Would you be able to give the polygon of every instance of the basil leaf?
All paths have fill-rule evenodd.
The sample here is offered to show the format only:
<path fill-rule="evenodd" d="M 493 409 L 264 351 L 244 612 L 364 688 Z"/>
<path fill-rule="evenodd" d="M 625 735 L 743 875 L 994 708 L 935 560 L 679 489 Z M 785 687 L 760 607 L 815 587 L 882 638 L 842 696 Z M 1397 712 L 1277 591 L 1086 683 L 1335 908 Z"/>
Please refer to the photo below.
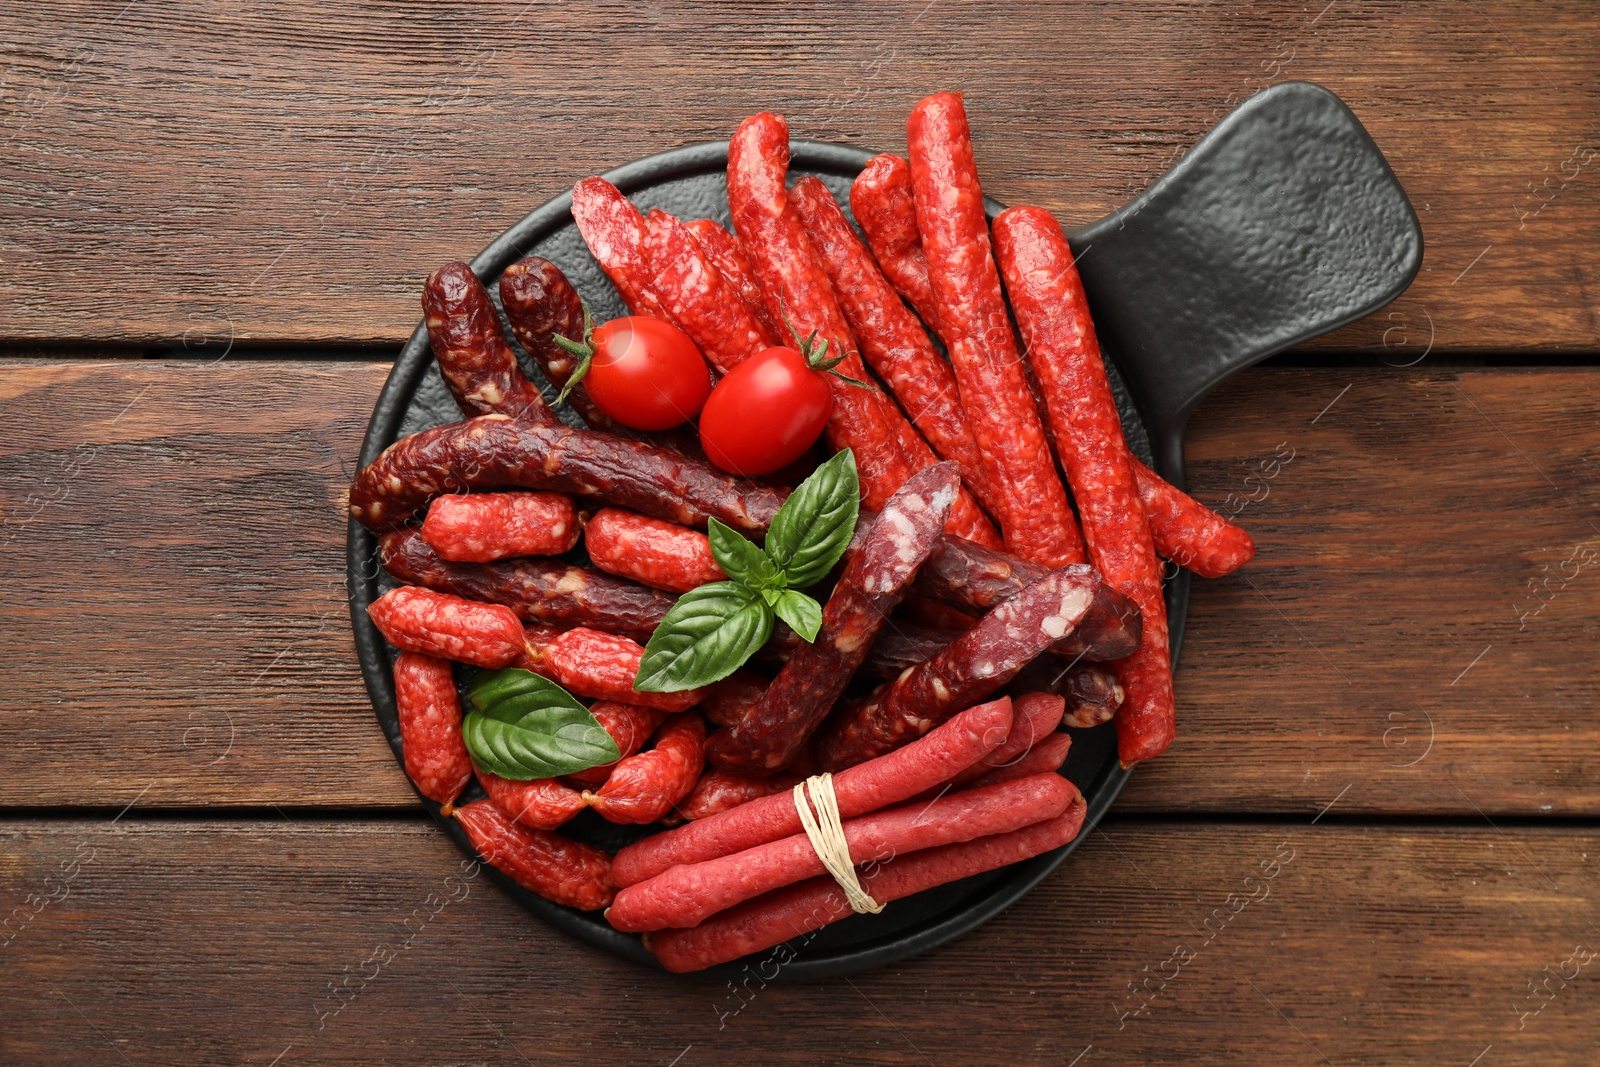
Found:
<path fill-rule="evenodd" d="M 811 596 L 792 590 L 783 591 L 777 602 L 773 605 L 776 616 L 785 622 L 809 643 L 816 640 L 822 621 L 822 608 Z"/>
<path fill-rule="evenodd" d="M 663 619 L 648 641 L 633 687 L 642 692 L 676 692 L 704 685 L 729 676 L 770 638 L 774 621 L 773 611 L 761 597 L 733 581 L 705 584 L 683 595 Z"/>
<path fill-rule="evenodd" d="M 467 693 L 473 708 L 463 719 L 462 736 L 475 768 L 512 780 L 523 781 L 557 777 L 616 761 L 621 755 L 616 743 L 591 712 L 557 684 L 529 671 L 515 668 L 480 673 Z"/>
<path fill-rule="evenodd" d="M 733 581 L 748 588 L 757 589 L 779 583 L 779 572 L 765 552 L 759 547 L 741 534 L 712 517 L 708 519 L 708 532 L 712 553 L 718 564 Z"/>
<path fill-rule="evenodd" d="M 855 532 L 860 504 L 859 483 L 855 459 L 851 450 L 845 448 L 822 464 L 800 484 L 780 509 L 771 524 L 766 540 L 766 552 L 778 569 L 784 572 L 790 587 L 803 588 L 822 580 L 844 554 Z"/>

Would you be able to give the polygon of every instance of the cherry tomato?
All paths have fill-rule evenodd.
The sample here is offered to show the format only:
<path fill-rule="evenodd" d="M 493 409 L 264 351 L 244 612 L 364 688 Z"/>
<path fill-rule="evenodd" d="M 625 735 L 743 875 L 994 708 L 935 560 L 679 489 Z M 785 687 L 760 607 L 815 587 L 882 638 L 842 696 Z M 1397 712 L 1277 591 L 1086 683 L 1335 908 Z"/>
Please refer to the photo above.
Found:
<path fill-rule="evenodd" d="M 596 405 L 617 422 L 639 430 L 665 430 L 679 425 L 698 415 L 711 390 L 710 372 L 699 350 L 687 335 L 671 324 L 650 317 L 630 316 L 609 321 L 589 331 L 585 345 L 561 346 L 588 360 L 581 381 Z"/>
<path fill-rule="evenodd" d="M 709 459 L 720 468 L 735 474 L 754 476 L 778 470 L 800 458 L 822 433 L 832 409 L 832 390 L 825 373 L 796 348 L 772 347 L 744 361 L 718 383 L 703 407 L 700 423 L 701 442 Z"/>

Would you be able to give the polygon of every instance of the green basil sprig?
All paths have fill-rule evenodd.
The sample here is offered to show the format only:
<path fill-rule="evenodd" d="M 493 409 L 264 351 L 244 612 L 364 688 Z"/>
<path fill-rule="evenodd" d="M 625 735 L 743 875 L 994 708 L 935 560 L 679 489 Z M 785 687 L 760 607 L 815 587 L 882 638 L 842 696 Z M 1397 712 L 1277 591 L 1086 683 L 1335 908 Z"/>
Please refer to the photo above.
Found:
<path fill-rule="evenodd" d="M 463 737 L 474 767 L 507 779 L 521 781 L 556 777 L 613 762 L 621 757 L 617 744 L 589 710 L 557 684 L 527 670 L 517 668 L 479 672 L 467 695 L 474 708 L 465 715 L 462 726 Z"/>
<path fill-rule="evenodd" d="M 853 452 L 845 448 L 824 463 L 798 486 L 774 517 L 763 548 L 714 518 L 707 522 L 712 553 L 729 580 L 701 586 L 681 596 L 650 637 L 633 688 L 647 692 L 673 692 L 691 689 L 729 676 L 769 640 L 776 619 L 782 619 L 807 641 L 815 641 L 823 618 L 820 604 L 801 591 L 823 579 L 843 556 L 855 532 L 859 510 L 859 480 Z"/>

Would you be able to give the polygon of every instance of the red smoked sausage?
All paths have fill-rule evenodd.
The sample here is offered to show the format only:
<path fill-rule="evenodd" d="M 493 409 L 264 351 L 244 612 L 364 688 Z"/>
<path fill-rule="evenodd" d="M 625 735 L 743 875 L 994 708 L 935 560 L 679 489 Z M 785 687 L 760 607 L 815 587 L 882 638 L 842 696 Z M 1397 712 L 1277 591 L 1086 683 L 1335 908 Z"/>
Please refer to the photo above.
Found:
<path fill-rule="evenodd" d="M 1043 739 L 1052 735 L 1061 722 L 1065 708 L 1064 698 L 1049 693 L 1031 692 L 1015 697 L 1013 701 L 1013 725 L 1005 740 L 993 750 L 951 780 L 951 786 L 960 786 L 984 776 L 995 769 L 1009 766 L 1015 763 Z"/>
<path fill-rule="evenodd" d="M 781 305 L 802 337 L 816 331 L 831 343 L 830 354 L 845 356 L 837 371 L 861 382 L 871 381 L 832 290 L 784 187 L 789 160 L 788 127 L 780 116 L 765 112 L 744 120 L 730 142 L 727 181 L 733 219 L 770 305 Z M 830 376 L 835 401 L 826 434 L 835 448 L 852 448 L 857 456 L 864 503 L 875 511 L 918 469 L 933 464 L 935 456 L 893 404 L 875 386 L 863 389 Z M 992 528 L 969 496 L 958 503 L 950 522 L 950 531 L 980 541 L 992 539 Z"/>
<path fill-rule="evenodd" d="M 557 834 L 524 828 L 487 800 L 456 808 L 453 814 L 482 858 L 526 889 L 555 902 L 583 910 L 595 910 L 606 907 L 613 900 L 616 887 L 610 876 L 610 858 L 603 850 L 571 840 Z"/>
<path fill-rule="evenodd" d="M 1062 815 L 1077 796 L 1077 788 L 1056 774 L 1045 774 L 993 786 L 963 791 L 847 820 L 842 825 L 851 859 L 857 866 L 881 862 L 922 850 L 1011 831 Z M 719 912 L 762 894 L 827 872 L 807 834 L 802 833 L 735 854 L 695 864 L 677 866 L 652 879 L 621 889 L 605 916 L 615 929 L 633 932 L 695 926 Z"/>
<path fill-rule="evenodd" d="M 577 182 L 572 193 L 572 214 L 580 235 L 632 314 L 649 316 L 671 321 L 657 297 L 648 286 L 649 268 L 644 248 L 645 220 L 631 203 L 610 183 L 599 177 L 590 177 Z"/>
<path fill-rule="evenodd" d="M 1091 561 L 1109 583 L 1139 604 L 1144 636 L 1138 649 L 1116 666 L 1127 697 L 1117 715 L 1119 756 L 1125 765 L 1162 753 L 1174 735 L 1174 704 L 1160 566 L 1083 291 L 1066 238 L 1052 215 L 1043 209 L 1023 207 L 1005 210 L 994 222 L 996 249 L 1009 285 L 1013 307 L 1027 343 L 1029 358 L 1042 387 L 1061 458 L 1078 505 Z"/>
<path fill-rule="evenodd" d="M 448 808 L 471 781 L 473 769 L 461 732 L 463 713 L 451 666 L 448 661 L 413 652 L 400 652 L 393 667 L 395 694 L 405 770 L 422 795 Z"/>
<path fill-rule="evenodd" d="M 852 208 L 884 273 L 930 327 L 940 333 L 934 300 L 917 222 L 909 164 L 894 155 L 881 155 L 868 162 L 851 189 Z M 1255 555 L 1250 536 L 1164 480 L 1135 458 L 1134 469 L 1158 554 L 1207 577 L 1219 577 L 1243 565 Z M 1035 397 L 1042 411 L 1044 399 Z"/>
<path fill-rule="evenodd" d="M 566 780 L 584 785 L 603 784 L 620 761 L 638 752 L 649 738 L 671 713 L 664 710 L 610 700 L 596 700 L 589 710 L 618 746 L 619 759 L 611 763 L 591 768 L 566 776 Z"/>
<path fill-rule="evenodd" d="M 992 512 L 998 508 L 998 499 L 988 494 L 985 469 L 961 406 L 956 381 L 949 364 L 939 356 L 926 332 L 889 283 L 821 180 L 807 175 L 790 190 L 790 199 L 806 226 L 807 235 L 829 277 L 843 314 L 868 363 L 873 367 L 938 454 L 959 464 L 963 481 Z"/>
<path fill-rule="evenodd" d="M 650 273 L 649 285 L 671 320 L 695 343 L 706 359 L 722 373 L 774 344 L 774 338 L 704 253 L 699 243 L 679 219 L 662 211 L 652 210 L 646 218 L 645 250 Z"/>
<path fill-rule="evenodd" d="M 973 780 L 966 788 L 978 788 L 1034 775 L 1059 771 L 1066 761 L 1070 753 L 1072 739 L 1068 733 L 1055 732 L 1046 735 L 1014 760 L 991 770 Z"/>
<path fill-rule="evenodd" d="M 531 829 L 549 831 L 559 827 L 584 809 L 583 796 L 576 790 L 553 779 L 514 781 L 479 770 L 478 779 L 494 806 L 517 822 Z"/>
<path fill-rule="evenodd" d="M 907 127 L 917 218 L 938 310 L 968 423 L 986 464 L 988 485 L 1004 499 L 999 517 L 1008 549 L 1020 556 L 1052 566 L 1085 561 L 1083 545 L 1047 444 L 1014 340 L 989 241 L 986 216 L 972 155 L 970 135 L 959 93 L 941 93 L 924 99 L 913 109 Z"/>
<path fill-rule="evenodd" d="M 852 210 L 881 269 L 897 290 L 912 306 L 930 329 L 940 332 L 928 268 L 917 223 L 910 168 L 906 160 L 890 153 L 872 158 L 853 182 L 851 193 Z"/>
<path fill-rule="evenodd" d="M 533 492 L 505 492 L 476 494 L 449 494 L 433 499 L 422 527 L 422 536 L 441 557 L 449 561 L 481 563 L 514 556 L 558 555 L 573 549 L 581 532 L 573 500 L 564 494 Z"/>
<path fill-rule="evenodd" d="M 660 730 L 651 749 L 628 757 L 619 762 L 606 781 L 597 791 L 584 791 L 583 801 L 609 821 L 627 824 L 648 824 L 661 818 L 692 790 L 704 766 L 705 724 L 696 712 L 674 715 Z"/>
<path fill-rule="evenodd" d="M 510 608 L 476 602 L 422 588 L 409 586 L 394 589 L 369 605 L 368 615 L 387 640 L 396 648 L 488 668 L 505 667 L 514 661 L 525 651 L 522 625 Z"/>
<path fill-rule="evenodd" d="M 1213 578 L 1230 574 L 1254 558 L 1255 546 L 1249 534 L 1161 478 L 1136 458 L 1129 456 L 1141 500 L 1149 520 L 1153 540 L 1158 554 L 1204 577 Z"/>
<path fill-rule="evenodd" d="M 386 533 L 380 540 L 380 557 L 387 572 L 398 581 L 478 601 L 502 604 L 512 609 L 524 621 L 564 628 L 587 626 L 645 642 L 675 601 L 670 595 L 591 569 L 543 558 L 520 558 L 484 564 L 456 564 L 441 559 L 413 528 Z"/>
<path fill-rule="evenodd" d="M 659 931 L 646 937 L 646 944 L 667 970 L 679 973 L 700 970 L 784 943 L 854 914 L 842 890 L 830 876 L 807 881 L 762 897 L 719 914 L 692 928 Z M 917 852 L 877 865 L 860 878 L 864 889 L 879 902 L 887 903 L 933 887 L 1021 861 L 1052 850 L 1073 840 L 1081 829 L 1088 809 L 1079 799 L 1062 816 L 1010 832 Z"/>
<path fill-rule="evenodd" d="M 585 528 L 585 546 L 592 563 L 602 570 L 658 588 L 681 593 L 710 582 L 726 580 L 726 575 L 715 561 L 707 534 L 687 527 L 616 508 L 605 508 L 595 513 Z"/>
<path fill-rule="evenodd" d="M 767 307 L 765 297 L 753 273 L 748 256 L 738 239 L 715 221 L 708 219 L 697 219 L 685 224 L 698 243 L 706 257 L 738 293 L 748 309 L 763 325 L 771 338 L 787 340 L 787 331 L 781 324 L 781 319 Z"/>
<path fill-rule="evenodd" d="M 425 282 L 422 303 L 431 346 L 443 377 L 464 414 L 471 416 L 497 411 L 538 423 L 552 423 L 556 419 L 537 388 L 522 373 L 485 288 L 466 264 L 455 262 L 440 268 Z"/>
<path fill-rule="evenodd" d="M 849 818 L 901 802 L 953 777 L 1000 743 L 1011 729 L 1012 713 L 1011 699 L 1003 697 L 961 713 L 920 740 L 882 758 L 853 767 L 834 776 L 833 785 L 841 818 Z M 739 851 L 801 832 L 801 823 L 790 796 L 769 796 L 626 846 L 617 854 L 612 873 L 622 886 L 648 879 L 679 863 L 694 863 Z"/>

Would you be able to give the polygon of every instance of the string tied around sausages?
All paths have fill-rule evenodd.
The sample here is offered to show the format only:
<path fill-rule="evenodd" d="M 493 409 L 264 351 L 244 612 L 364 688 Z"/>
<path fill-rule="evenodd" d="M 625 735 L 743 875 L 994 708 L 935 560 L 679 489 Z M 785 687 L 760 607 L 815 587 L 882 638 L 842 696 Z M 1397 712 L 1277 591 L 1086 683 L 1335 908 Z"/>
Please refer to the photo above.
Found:
<path fill-rule="evenodd" d="M 843 891 L 850 906 L 857 913 L 878 914 L 886 905 L 875 900 L 861 884 L 851 858 L 830 773 L 823 773 L 808 778 L 793 788 L 793 799 L 799 819 L 816 854 Z"/>

